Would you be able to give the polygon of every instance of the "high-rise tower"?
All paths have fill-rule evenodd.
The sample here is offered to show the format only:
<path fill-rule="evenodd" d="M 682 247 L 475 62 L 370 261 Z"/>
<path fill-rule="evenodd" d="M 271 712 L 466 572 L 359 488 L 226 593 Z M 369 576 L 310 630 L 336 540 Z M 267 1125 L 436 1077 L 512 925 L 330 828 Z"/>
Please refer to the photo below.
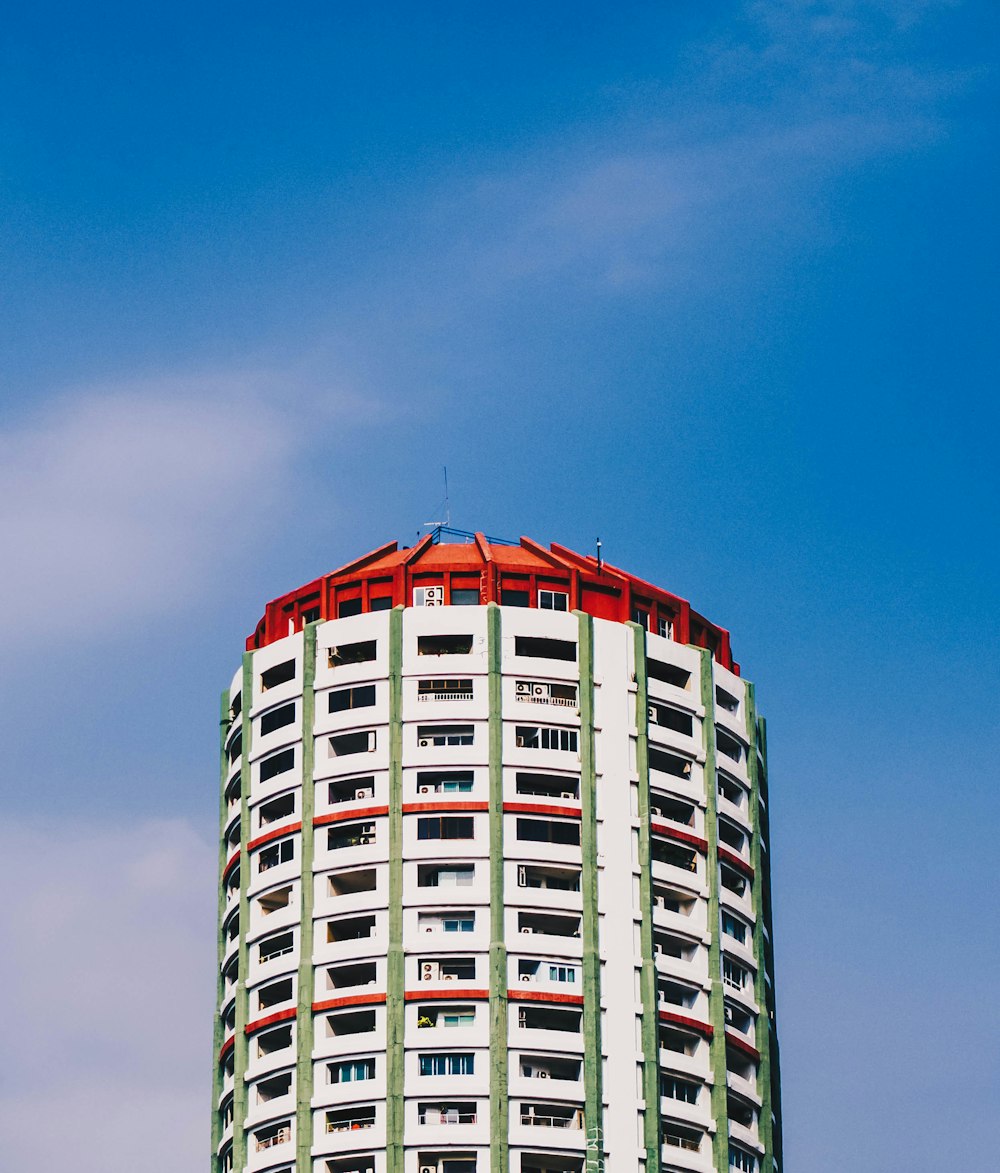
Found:
<path fill-rule="evenodd" d="M 752 690 L 732 660 L 728 633 L 695 613 L 687 602 L 606 564 L 553 545 L 444 541 L 440 530 L 407 550 L 388 545 L 269 604 L 223 700 L 218 1000 L 212 1158 L 222 1173 L 677 1173 L 776 1173 L 782 1160 L 770 914 L 765 737 Z"/>

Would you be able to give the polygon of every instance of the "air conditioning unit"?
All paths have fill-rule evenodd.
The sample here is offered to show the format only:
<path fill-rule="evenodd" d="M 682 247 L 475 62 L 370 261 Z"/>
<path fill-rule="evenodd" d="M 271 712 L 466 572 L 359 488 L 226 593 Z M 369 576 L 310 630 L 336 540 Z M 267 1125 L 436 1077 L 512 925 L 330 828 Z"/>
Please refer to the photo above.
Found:
<path fill-rule="evenodd" d="M 532 692 L 534 696 L 539 696 L 539 697 L 548 695 L 549 691 L 549 687 L 547 685 L 539 684 L 535 684 L 532 688 Z"/>
<path fill-rule="evenodd" d="M 446 973 L 441 976 L 441 981 L 452 981 L 456 980 L 455 974 L 451 973 Z"/>
<path fill-rule="evenodd" d="M 437 972 L 437 966 L 432 963 L 424 963 L 421 968 L 421 980 L 426 981 L 433 980 Z"/>
<path fill-rule="evenodd" d="M 419 1168 L 419 1173 L 438 1173 L 438 1169 L 436 1165 L 421 1165 Z"/>
<path fill-rule="evenodd" d="M 418 793 L 423 794 L 428 794 L 432 793 L 432 787 L 427 785 L 423 785 L 418 787 Z"/>
<path fill-rule="evenodd" d="M 561 792 L 561 798 L 566 799 L 575 799 L 576 795 L 572 792 Z"/>
<path fill-rule="evenodd" d="M 433 932 L 433 926 L 428 926 L 425 928 L 425 932 L 429 932 L 427 933 Z"/>
<path fill-rule="evenodd" d="M 355 800 L 361 800 L 373 797 L 373 790 L 369 788 L 362 788 L 355 791 Z"/>
<path fill-rule="evenodd" d="M 518 879 L 518 886 L 526 886 L 527 881 L 526 878 L 526 867 L 520 864 L 517 871 Z"/>
<path fill-rule="evenodd" d="M 516 747 L 525 747 L 525 739 L 522 737 L 516 737 Z"/>
<path fill-rule="evenodd" d="M 422 738 L 418 740 L 418 745 L 421 747 L 426 747 L 432 745 L 431 739 L 426 738 Z"/>
<path fill-rule="evenodd" d="M 537 1078 L 545 1079 L 549 1077 L 549 1072 L 541 1068 L 537 1073 Z"/>
<path fill-rule="evenodd" d="M 657 723 L 657 710 L 655 706 L 649 705 L 647 711 L 648 720 Z"/>
<path fill-rule="evenodd" d="M 520 978 L 521 982 L 528 983 L 532 982 L 532 976 L 529 974 L 523 974 Z"/>
<path fill-rule="evenodd" d="M 529 927 L 522 927 L 519 931 L 523 934 L 533 934 L 533 929 Z"/>
<path fill-rule="evenodd" d="M 516 681 L 515 690 L 517 696 L 530 695 L 532 688 L 531 682 L 525 681 Z"/>

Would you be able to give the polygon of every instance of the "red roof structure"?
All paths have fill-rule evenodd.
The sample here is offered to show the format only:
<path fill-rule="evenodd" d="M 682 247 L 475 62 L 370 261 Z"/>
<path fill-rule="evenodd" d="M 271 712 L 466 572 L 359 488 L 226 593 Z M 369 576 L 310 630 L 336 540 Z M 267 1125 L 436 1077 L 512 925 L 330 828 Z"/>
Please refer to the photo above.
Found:
<path fill-rule="evenodd" d="M 676 641 L 708 649 L 720 664 L 738 674 L 740 666 L 732 661 L 729 632 L 697 614 L 685 600 L 592 556 L 579 554 L 555 543 L 547 548 L 524 536 L 517 545 L 490 540 L 482 533 L 469 534 L 466 542 L 441 542 L 441 533 L 459 533 L 438 527 L 409 549 L 393 541 L 267 604 L 265 612 L 246 645 L 248 650 L 258 649 L 301 629 L 305 623 L 412 604 L 415 588 L 442 587 L 443 603 L 488 604 L 538 607 L 546 592 L 568 595 L 568 607 L 606 620 L 642 623 L 650 632 L 665 634 Z"/>

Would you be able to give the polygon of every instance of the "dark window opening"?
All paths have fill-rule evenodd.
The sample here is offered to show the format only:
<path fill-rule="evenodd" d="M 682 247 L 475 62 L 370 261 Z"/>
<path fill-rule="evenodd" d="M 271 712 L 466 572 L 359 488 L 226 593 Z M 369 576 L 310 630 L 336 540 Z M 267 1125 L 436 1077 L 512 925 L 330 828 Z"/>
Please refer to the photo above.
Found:
<path fill-rule="evenodd" d="M 265 691 L 294 679 L 295 673 L 295 660 L 291 659 L 267 669 L 261 673 L 261 691 Z"/>
<path fill-rule="evenodd" d="M 666 819 L 682 825 L 693 826 L 695 808 L 693 804 L 687 803 L 655 793 L 650 794 L 650 804 L 652 813 Z"/>
<path fill-rule="evenodd" d="M 418 823 L 418 840 L 438 839 L 469 840 L 474 838 L 474 818 L 465 816 L 442 816 L 434 818 L 419 818 Z"/>
<path fill-rule="evenodd" d="M 375 1023 L 376 1015 L 374 1010 L 365 1010 L 327 1016 L 327 1032 L 329 1036 L 337 1037 L 370 1032 L 375 1030 Z"/>
<path fill-rule="evenodd" d="M 372 985 L 376 984 L 377 976 L 376 962 L 364 962 L 355 964 L 330 967 L 327 971 L 327 985 L 329 989 L 340 989 Z"/>
<path fill-rule="evenodd" d="M 242 754 L 242 729 L 236 733 L 229 746 L 228 757 L 229 762 L 232 763 Z"/>
<path fill-rule="evenodd" d="M 336 690 L 330 693 L 328 699 L 328 711 L 331 713 L 373 706 L 375 702 L 375 685 L 367 685 Z"/>
<path fill-rule="evenodd" d="M 294 945 L 294 935 L 290 932 L 273 935 L 259 942 L 259 959 L 262 963 L 284 955 L 292 953 Z"/>
<path fill-rule="evenodd" d="M 687 689 L 690 679 L 690 672 L 677 666 L 650 657 L 646 663 L 647 676 L 683 689 Z"/>
<path fill-rule="evenodd" d="M 479 605 L 480 601 L 480 592 L 478 588 L 452 588 L 450 597 L 451 601 L 451 605 L 460 606 Z"/>
<path fill-rule="evenodd" d="M 264 714 L 260 720 L 260 734 L 263 736 L 294 723 L 296 706 L 293 702 L 279 707 Z"/>
<path fill-rule="evenodd" d="M 648 716 L 651 723 L 664 727 L 685 735 L 691 736 L 693 732 L 693 719 L 691 714 L 663 705 L 651 703 L 648 708 Z"/>
<path fill-rule="evenodd" d="M 724 755 L 737 762 L 741 760 L 743 752 L 743 748 L 740 742 L 734 737 L 722 729 L 717 727 L 716 732 L 716 743 L 718 751 Z"/>
<path fill-rule="evenodd" d="M 330 756 L 336 757 L 374 751 L 376 747 L 376 730 L 363 730 L 329 737 L 329 746 Z"/>
<path fill-rule="evenodd" d="M 359 940 L 371 937 L 375 935 L 376 918 L 373 914 L 359 917 L 342 918 L 327 923 L 327 942 L 332 944 L 347 941 Z"/>
<path fill-rule="evenodd" d="M 373 612 L 388 610 L 392 609 L 392 596 L 388 595 L 384 596 L 377 596 L 370 599 L 370 610 Z"/>
<path fill-rule="evenodd" d="M 655 770 L 688 780 L 692 772 L 692 761 L 676 755 L 650 746 L 648 753 L 649 768 Z"/>
<path fill-rule="evenodd" d="M 289 748 L 262 760 L 259 769 L 259 779 L 262 784 L 281 774 L 293 770 L 295 758 L 294 750 Z"/>
<path fill-rule="evenodd" d="M 331 876 L 329 882 L 330 896 L 336 896 L 351 895 L 376 890 L 377 884 L 377 873 L 375 869 L 364 869 L 355 871 L 339 873 Z"/>
<path fill-rule="evenodd" d="M 577 657 L 577 646 L 575 642 L 565 640 L 539 637 L 515 636 L 515 655 L 525 657 L 550 659 L 568 661 L 575 661 Z"/>
<path fill-rule="evenodd" d="M 577 799 L 579 795 L 579 778 L 519 771 L 516 775 L 516 793 L 556 799 Z"/>
<path fill-rule="evenodd" d="M 328 787 L 328 801 L 332 804 L 347 802 L 373 800 L 375 791 L 375 777 L 370 775 L 361 777 L 355 777 L 330 783 Z"/>
<path fill-rule="evenodd" d="M 518 917 L 518 931 L 525 934 L 541 934 L 575 938 L 580 936 L 581 922 L 579 917 L 570 917 L 549 913 L 519 912 Z"/>
<path fill-rule="evenodd" d="M 353 599 L 343 599 L 338 602 L 338 607 L 337 614 L 339 618 L 353 617 L 362 613 L 362 601 L 360 597 Z"/>
<path fill-rule="evenodd" d="M 516 824 L 518 840 L 533 842 L 545 842 L 575 846 L 580 846 L 580 827 L 576 821 L 549 820 L 518 818 Z"/>
<path fill-rule="evenodd" d="M 375 841 L 375 824 L 371 822 L 365 822 L 329 829 L 328 834 L 328 850 L 335 850 L 357 846 L 369 845 Z"/>
<path fill-rule="evenodd" d="M 293 995 L 293 981 L 290 977 L 263 987 L 258 991 L 258 999 L 259 1009 L 265 1010 L 281 1002 L 290 1000 Z"/>
<path fill-rule="evenodd" d="M 295 793 L 290 793 L 263 804 L 259 809 L 260 824 L 264 826 L 288 817 L 295 813 Z"/>
<path fill-rule="evenodd" d="M 328 661 L 329 667 L 334 668 L 340 666 L 375 661 L 377 652 L 377 641 L 373 640 L 336 645 L 330 648 L 328 652 Z"/>
<path fill-rule="evenodd" d="M 503 606 L 520 607 L 528 607 L 530 598 L 528 590 L 516 589 L 505 589 L 501 589 L 501 603 Z"/>
<path fill-rule="evenodd" d="M 580 891 L 581 883 L 581 869 L 558 868 L 545 865 L 524 864 L 518 866 L 518 887 L 541 888 L 566 891 Z"/>
<path fill-rule="evenodd" d="M 581 1020 L 581 1012 L 551 1008 L 546 1006 L 521 1006 L 518 1010 L 518 1024 L 521 1029 L 542 1030 L 553 1030 L 571 1033 L 579 1033 Z"/>
<path fill-rule="evenodd" d="M 435 635 L 418 636 L 417 647 L 418 655 L 461 655 L 470 654 L 472 650 L 473 638 L 472 634 L 466 635 L 441 634 Z"/>
<path fill-rule="evenodd" d="M 652 843 L 652 855 L 654 861 L 672 866 L 692 873 L 697 871 L 697 857 L 694 851 L 669 842 L 665 842 L 655 837 Z"/>

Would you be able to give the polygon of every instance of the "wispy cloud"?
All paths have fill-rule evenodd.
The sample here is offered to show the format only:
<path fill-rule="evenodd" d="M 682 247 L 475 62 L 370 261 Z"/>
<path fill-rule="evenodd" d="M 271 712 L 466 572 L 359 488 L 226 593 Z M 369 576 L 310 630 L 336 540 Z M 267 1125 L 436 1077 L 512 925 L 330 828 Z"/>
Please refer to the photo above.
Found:
<path fill-rule="evenodd" d="M 78 1173 L 107 1173 L 139 1168 L 155 1173 L 198 1168 L 207 1159 L 211 1036 L 215 851 L 183 821 L 148 821 L 113 828 L 62 823 L 6 825 L 7 844 L 0 863 L 0 881 L 8 897 L 0 909 L 0 987 L 16 1012 L 5 1016 L 4 1074 L 0 1083 L 0 1132 L 4 1137 L 4 1169 L 56 1168 L 66 1165 L 68 1152 Z"/>

